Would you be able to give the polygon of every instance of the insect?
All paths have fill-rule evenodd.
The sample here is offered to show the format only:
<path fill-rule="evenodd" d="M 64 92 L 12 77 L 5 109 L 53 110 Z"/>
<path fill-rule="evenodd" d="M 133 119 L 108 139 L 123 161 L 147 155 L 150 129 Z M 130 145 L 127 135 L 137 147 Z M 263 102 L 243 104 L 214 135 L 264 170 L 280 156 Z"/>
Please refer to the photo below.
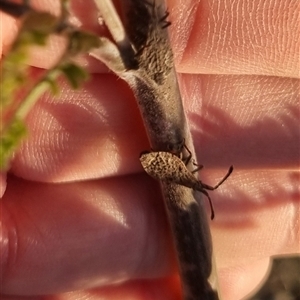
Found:
<path fill-rule="evenodd" d="M 208 185 L 195 178 L 194 173 L 203 168 L 203 166 L 198 166 L 194 171 L 189 171 L 186 166 L 191 158 L 191 154 L 189 150 L 185 147 L 190 154 L 185 162 L 177 156 L 172 153 L 168 152 L 161 151 L 155 152 L 142 152 L 140 156 L 140 161 L 143 167 L 147 174 L 158 180 L 170 182 L 185 186 L 193 189 L 198 191 L 202 193 L 208 198 L 211 210 L 211 219 L 215 218 L 214 217 L 214 211 L 212 202 L 207 190 L 215 190 L 229 177 L 233 170 L 233 166 L 230 167 L 227 173 L 223 178 L 217 185 L 213 186 Z"/>

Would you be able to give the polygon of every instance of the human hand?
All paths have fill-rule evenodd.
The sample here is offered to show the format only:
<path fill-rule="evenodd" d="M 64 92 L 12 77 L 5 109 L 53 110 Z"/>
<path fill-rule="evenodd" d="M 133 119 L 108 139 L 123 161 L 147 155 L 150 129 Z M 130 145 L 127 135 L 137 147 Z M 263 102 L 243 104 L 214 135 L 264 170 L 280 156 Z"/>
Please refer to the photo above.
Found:
<path fill-rule="evenodd" d="M 27 295 L 31 299 L 40 294 L 53 294 L 48 299 L 76 299 L 80 297 L 114 299 L 180 299 L 175 260 L 162 200 L 157 183 L 142 172 L 138 158 L 141 151 L 149 148 L 139 113 L 131 92 L 123 81 L 106 72 L 104 67 L 90 60 L 89 68 L 93 73 L 91 80 L 78 92 L 71 91 L 62 81 L 62 93 L 57 100 L 47 95 L 41 99 L 28 118 L 30 136 L 16 156 L 7 179 L 6 191 L 1 203 L 2 228 L 1 263 L 2 278 L 1 292 L 20 300 Z M 168 1 L 172 24 L 170 30 L 180 78 L 185 107 L 195 143 L 199 163 L 203 163 L 208 171 L 202 170 L 201 179 L 209 184 L 217 182 L 231 163 L 235 166 L 235 171 L 228 181 L 212 194 L 217 217 L 211 224 L 220 282 L 225 299 L 239 299 L 254 288 L 265 273 L 270 255 L 296 252 L 298 244 L 297 210 L 299 206 L 299 174 L 296 170 L 299 163 L 299 141 L 297 94 L 297 58 L 295 9 L 290 2 L 283 8 L 270 3 L 259 12 L 253 5 L 254 13 L 252 20 L 245 2 L 220 8 L 217 0 L 213 7 L 202 1 L 200 5 L 194 1 L 184 4 Z M 33 73 L 49 65 L 48 57 L 54 57 L 61 44 L 54 42 L 48 52 L 39 50 L 33 54 Z M 95 13 L 80 2 L 74 9 L 87 28 L 94 28 L 97 18 L 91 18 Z M 2 17 L 3 28 L 14 28 L 14 20 Z M 3 45 L 9 43 L 9 37 L 3 35 Z M 38 5 L 44 7 L 42 0 Z"/>

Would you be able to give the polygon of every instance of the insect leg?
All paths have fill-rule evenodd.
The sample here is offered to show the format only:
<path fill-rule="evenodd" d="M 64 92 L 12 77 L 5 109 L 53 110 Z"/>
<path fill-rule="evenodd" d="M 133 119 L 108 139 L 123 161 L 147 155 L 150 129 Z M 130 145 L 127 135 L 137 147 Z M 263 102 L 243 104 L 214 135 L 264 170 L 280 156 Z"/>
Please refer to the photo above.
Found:
<path fill-rule="evenodd" d="M 197 168 L 190 172 L 194 174 L 195 173 L 200 170 L 204 167 L 203 165 L 199 165 L 193 162 L 193 166 L 194 164 Z"/>
<path fill-rule="evenodd" d="M 188 157 L 184 159 L 185 161 L 184 160 L 185 165 L 189 165 L 188 164 L 190 161 L 192 157 L 192 153 L 191 152 L 187 147 L 185 144 L 184 140 L 183 142 L 183 146 L 189 154 Z"/>
<path fill-rule="evenodd" d="M 197 190 L 200 191 L 202 193 L 208 198 L 211 210 L 211 220 L 213 220 L 215 215 L 214 212 L 214 210 L 212 202 L 210 197 L 207 191 L 203 189 L 201 190 Z"/>
<path fill-rule="evenodd" d="M 184 160 L 183 160 L 186 166 L 187 166 L 189 162 L 190 162 L 192 158 L 192 154 L 191 152 L 185 144 L 184 142 L 183 145 L 183 146 L 189 154 L 187 158 Z M 198 167 L 192 171 L 191 172 L 191 173 L 195 173 L 200 170 L 204 167 L 203 165 L 199 165 L 194 162 L 194 159 L 192 162 L 194 166 Z"/>

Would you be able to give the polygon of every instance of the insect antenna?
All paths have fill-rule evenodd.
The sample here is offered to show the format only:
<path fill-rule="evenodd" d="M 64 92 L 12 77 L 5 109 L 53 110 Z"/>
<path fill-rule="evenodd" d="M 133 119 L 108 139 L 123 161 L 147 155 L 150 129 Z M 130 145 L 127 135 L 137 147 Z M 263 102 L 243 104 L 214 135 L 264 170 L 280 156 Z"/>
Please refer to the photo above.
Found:
<path fill-rule="evenodd" d="M 212 190 L 215 190 L 216 189 L 229 177 L 233 170 L 233 166 L 230 166 L 230 167 L 227 173 L 224 177 L 217 185 L 212 188 Z"/>

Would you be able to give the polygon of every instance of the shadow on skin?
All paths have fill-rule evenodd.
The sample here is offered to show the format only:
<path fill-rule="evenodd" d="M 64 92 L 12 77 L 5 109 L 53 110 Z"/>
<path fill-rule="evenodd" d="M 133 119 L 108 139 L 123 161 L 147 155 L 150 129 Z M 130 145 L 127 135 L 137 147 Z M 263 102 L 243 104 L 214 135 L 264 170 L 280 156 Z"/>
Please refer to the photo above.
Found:
<path fill-rule="evenodd" d="M 194 125 L 193 135 L 199 137 L 194 140 L 199 164 L 205 163 L 203 175 L 206 169 L 221 168 L 225 170 L 231 163 L 235 167 L 232 175 L 220 189 L 221 193 L 210 193 L 215 208 L 216 216 L 213 226 L 235 228 L 244 228 L 256 226 L 253 220 L 251 212 L 299 202 L 300 192 L 298 187 L 300 174 L 295 168 L 295 161 L 299 163 L 300 143 L 299 119 L 300 115 L 298 106 L 287 105 L 283 111 L 279 111 L 278 116 L 274 119 L 267 117 L 249 126 L 244 127 L 239 125 L 227 114 L 219 108 L 211 106 L 203 106 L 204 116 L 189 112 L 189 118 Z M 200 172 L 200 179 L 207 184 L 213 184 L 210 179 L 204 179 Z M 222 217 L 218 219 L 218 211 L 222 212 Z M 221 190 L 230 191 L 230 196 L 226 191 L 223 195 Z M 244 216 L 237 218 L 233 216 Z"/>
<path fill-rule="evenodd" d="M 210 165 L 225 166 L 233 164 L 235 168 L 241 169 L 256 168 L 266 168 L 289 167 L 294 168 L 295 159 L 299 162 L 300 144 L 299 142 L 300 138 L 299 121 L 300 117 L 299 107 L 295 106 L 286 106 L 284 114 L 280 112 L 276 120 L 268 117 L 249 126 L 243 127 L 239 125 L 227 114 L 216 107 L 208 106 L 203 106 L 204 116 L 193 113 L 188 114 L 190 119 L 197 127 L 191 133 L 199 138 L 194 139 L 196 149 L 201 149 L 198 153 L 199 163 L 204 162 L 206 166 Z"/>

